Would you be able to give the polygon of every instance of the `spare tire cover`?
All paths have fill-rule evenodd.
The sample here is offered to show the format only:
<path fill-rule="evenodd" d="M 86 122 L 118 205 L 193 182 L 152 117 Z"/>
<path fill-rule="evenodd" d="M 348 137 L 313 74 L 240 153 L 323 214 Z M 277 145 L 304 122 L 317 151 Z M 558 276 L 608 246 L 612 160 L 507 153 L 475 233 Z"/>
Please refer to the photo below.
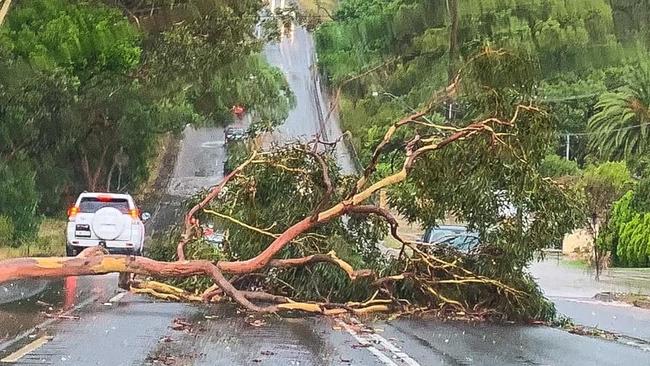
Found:
<path fill-rule="evenodd" d="M 104 207 L 97 211 L 96 211 L 92 220 L 92 230 L 98 238 L 106 240 L 113 240 L 119 237 L 124 229 L 124 216 L 118 209 L 111 207 Z"/>

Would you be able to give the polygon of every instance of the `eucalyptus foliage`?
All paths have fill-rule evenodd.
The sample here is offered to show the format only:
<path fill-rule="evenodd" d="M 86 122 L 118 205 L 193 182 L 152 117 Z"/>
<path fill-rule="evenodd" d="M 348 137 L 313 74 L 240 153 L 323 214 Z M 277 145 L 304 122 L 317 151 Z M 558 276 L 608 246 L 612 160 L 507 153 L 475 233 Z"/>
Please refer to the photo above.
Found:
<path fill-rule="evenodd" d="M 587 129 L 587 121 L 595 112 L 594 106 L 602 93 L 615 90 L 625 84 L 639 60 L 647 57 L 647 28 L 642 20 L 649 12 L 635 1 L 592 1 L 468 0 L 459 2 L 459 27 L 457 37 L 461 59 L 466 61 L 483 47 L 504 48 L 527 54 L 535 64 L 535 68 L 529 70 L 529 78 L 535 79 L 533 92 L 539 104 L 547 104 L 560 132 L 583 134 Z M 448 83 L 447 70 L 451 58 L 450 49 L 451 15 L 446 1 L 393 0 L 389 1 L 343 0 L 332 22 L 321 24 L 316 33 L 320 64 L 334 87 L 342 86 L 341 119 L 344 128 L 350 130 L 359 151 L 374 136 L 365 136 L 370 127 L 364 121 L 385 125 L 393 116 L 420 104 L 434 91 Z M 573 135 L 570 141 L 571 158 L 583 165 L 588 161 L 588 141 L 591 136 Z M 554 150 L 563 155 L 566 141 L 565 135 L 557 134 Z M 460 105 L 451 108 L 453 116 L 463 112 Z M 345 82 L 358 75 L 365 76 Z M 376 72 L 364 73 L 377 67 Z"/>
<path fill-rule="evenodd" d="M 238 260 L 250 259 L 266 248 L 275 239 L 268 234 L 280 234 L 296 222 L 312 214 L 325 192 L 320 163 L 305 151 L 306 146 L 297 145 L 282 147 L 273 153 L 268 164 L 255 164 L 228 185 L 224 193 L 210 204 L 197 216 L 202 224 L 213 224 L 217 230 L 224 230 L 227 234 L 227 239 L 223 246 L 215 248 L 204 242 L 195 242 L 189 250 L 188 258 Z M 320 226 L 301 236 L 280 252 L 277 258 L 294 258 L 332 251 L 356 269 L 367 268 L 375 269 L 380 273 L 384 272 L 385 261 L 376 244 L 386 233 L 387 226 L 380 218 L 350 215 Z M 371 295 L 371 288 L 365 280 L 352 282 L 340 269 L 327 263 L 284 270 L 272 269 L 257 275 L 246 276 L 238 282 L 238 287 L 259 288 L 295 298 L 336 302 L 341 301 L 362 301 Z M 325 157 L 334 189 L 328 203 L 333 204 L 344 198 L 355 182 L 353 177 L 341 175 L 332 156 L 328 153 Z M 175 254 L 175 240 L 179 237 L 172 235 L 171 240 L 162 240 L 163 247 L 157 246 L 151 254 L 155 258 L 168 260 Z M 245 144 L 232 146 L 230 163 L 233 168 L 247 158 L 250 151 Z M 204 290 L 211 282 L 192 279 L 179 284 L 195 290 Z M 206 192 L 202 192 L 186 202 L 186 207 L 190 207 L 203 198 Z M 258 229 L 242 226 L 240 222 Z M 205 248 L 198 251 L 191 248 Z"/>
<path fill-rule="evenodd" d="M 552 318 L 554 308 L 542 296 L 526 268 L 538 250 L 552 246 L 583 219 L 575 196 L 539 173 L 538 169 L 554 141 L 554 120 L 543 110 L 531 104 L 532 82 L 526 78 L 526 70 L 531 67 L 529 58 L 516 53 L 486 49 L 465 66 L 465 76 L 459 85 L 458 102 L 467 106 L 463 116 L 449 124 L 434 110 L 426 118 L 452 129 L 459 129 L 481 120 L 496 119 L 493 138 L 488 134 L 457 141 L 440 150 L 426 154 L 416 161 L 406 180 L 388 188 L 389 205 L 408 219 L 426 225 L 435 225 L 452 215 L 480 233 L 482 243 L 475 253 L 467 254 L 444 250 L 435 253 L 437 258 L 452 262 L 477 275 L 496 280 L 522 292 L 517 301 L 503 294 L 487 283 L 449 284 L 431 282 L 436 296 L 413 280 L 397 281 L 390 291 L 399 297 L 428 308 L 436 308 L 455 300 L 470 309 L 480 309 L 504 319 Z M 282 233 L 295 223 L 314 214 L 326 192 L 321 165 L 301 145 L 276 147 L 270 150 L 269 162 L 251 165 L 237 175 L 224 192 L 210 204 L 200 217 L 201 222 L 211 221 L 228 231 L 228 241 L 218 252 L 229 260 L 244 260 L 256 256 L 273 241 L 273 235 Z M 393 259 L 383 258 L 378 250 L 379 242 L 386 234 L 385 225 L 374 216 L 351 216 L 337 219 L 317 227 L 296 239 L 279 254 L 280 258 L 294 258 L 333 250 L 356 269 L 371 268 L 380 275 L 396 275 L 406 271 L 414 276 L 427 274 L 430 269 L 423 261 L 410 260 L 408 255 Z M 362 280 L 352 282 L 334 265 L 320 264 L 287 270 L 272 269 L 263 271 L 260 277 L 250 276 L 233 280 L 240 286 L 245 285 L 302 299 L 322 299 L 327 301 L 364 300 L 372 295 L 372 287 Z M 378 169 L 367 178 L 372 182 L 377 181 L 402 168 L 405 144 L 419 136 L 442 136 L 440 127 L 423 124 L 414 128 L 402 127 L 380 154 Z M 342 176 L 332 157 L 326 156 L 334 191 L 328 201 L 333 204 L 345 198 L 353 188 L 356 177 Z M 232 169 L 249 156 L 244 145 L 231 145 L 229 165 Z M 437 280 L 448 279 L 450 274 L 438 269 L 432 276 Z M 378 136 L 382 128 L 379 124 L 375 132 Z M 502 73 L 510 78 L 496 78 Z"/>

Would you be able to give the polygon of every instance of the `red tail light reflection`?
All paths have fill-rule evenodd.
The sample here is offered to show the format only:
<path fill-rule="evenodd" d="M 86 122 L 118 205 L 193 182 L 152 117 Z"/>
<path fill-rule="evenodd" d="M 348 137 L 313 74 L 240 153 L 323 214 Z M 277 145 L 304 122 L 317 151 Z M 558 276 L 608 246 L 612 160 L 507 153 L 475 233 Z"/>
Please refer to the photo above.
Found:
<path fill-rule="evenodd" d="M 74 304 L 76 296 L 77 282 L 78 277 L 66 277 L 64 281 L 64 309 L 67 310 L 73 307 L 76 304 Z"/>

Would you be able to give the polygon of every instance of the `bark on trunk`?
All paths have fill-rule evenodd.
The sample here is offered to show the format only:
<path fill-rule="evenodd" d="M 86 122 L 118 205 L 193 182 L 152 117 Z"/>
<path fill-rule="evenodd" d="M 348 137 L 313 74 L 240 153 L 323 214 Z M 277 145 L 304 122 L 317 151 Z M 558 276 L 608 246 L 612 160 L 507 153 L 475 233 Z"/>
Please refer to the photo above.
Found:
<path fill-rule="evenodd" d="M 87 188 L 91 191 L 96 191 L 100 188 L 99 185 L 99 181 L 103 170 L 104 160 L 108 150 L 108 146 L 104 146 L 101 153 L 95 169 L 91 172 L 88 156 L 83 150 L 82 152 L 82 156 L 81 166 L 83 175 L 86 182 Z"/>
<path fill-rule="evenodd" d="M 448 82 L 452 83 L 457 73 L 456 66 L 458 60 L 459 54 L 458 38 L 459 22 L 459 17 L 458 0 L 447 0 L 447 2 L 450 20 L 449 43 L 449 54 L 448 77 Z"/>

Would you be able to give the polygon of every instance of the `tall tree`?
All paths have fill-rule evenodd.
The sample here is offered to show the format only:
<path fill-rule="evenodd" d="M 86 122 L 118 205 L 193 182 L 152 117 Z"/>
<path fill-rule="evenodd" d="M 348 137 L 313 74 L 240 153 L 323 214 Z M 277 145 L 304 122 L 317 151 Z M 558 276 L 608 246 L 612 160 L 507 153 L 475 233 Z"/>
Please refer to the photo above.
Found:
<path fill-rule="evenodd" d="M 458 0 L 447 0 L 447 5 L 450 23 L 449 30 L 449 58 L 448 81 L 450 84 L 457 73 L 456 66 L 458 62 L 459 52 L 459 15 Z"/>
<path fill-rule="evenodd" d="M 605 159 L 633 159 L 643 153 L 647 152 L 650 145 L 650 67 L 647 63 L 640 66 L 629 80 L 628 84 L 613 92 L 605 93 L 600 97 L 595 107 L 599 110 L 589 121 L 589 128 L 593 134 L 590 145 L 593 152 Z"/>

